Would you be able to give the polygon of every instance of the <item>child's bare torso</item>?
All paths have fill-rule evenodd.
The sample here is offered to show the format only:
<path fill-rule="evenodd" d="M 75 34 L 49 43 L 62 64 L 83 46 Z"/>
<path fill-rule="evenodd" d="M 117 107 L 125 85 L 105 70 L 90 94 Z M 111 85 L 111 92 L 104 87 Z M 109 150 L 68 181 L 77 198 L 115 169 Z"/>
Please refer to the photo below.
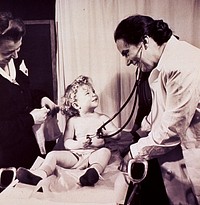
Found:
<path fill-rule="evenodd" d="M 84 117 L 76 117 L 74 120 L 74 125 L 75 135 L 78 141 L 78 138 L 85 137 L 88 135 L 92 135 L 91 136 L 96 134 L 98 128 L 104 123 L 103 120 L 102 115 L 98 113 L 92 113 L 91 115 Z"/>

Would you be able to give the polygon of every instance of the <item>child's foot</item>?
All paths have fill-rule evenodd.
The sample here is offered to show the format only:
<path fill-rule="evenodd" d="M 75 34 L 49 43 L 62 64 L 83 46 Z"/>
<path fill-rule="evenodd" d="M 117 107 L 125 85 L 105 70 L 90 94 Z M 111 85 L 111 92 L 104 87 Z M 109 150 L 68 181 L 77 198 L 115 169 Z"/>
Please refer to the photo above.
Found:
<path fill-rule="evenodd" d="M 40 180 L 42 180 L 42 178 L 36 175 L 35 175 L 29 171 L 29 170 L 22 167 L 21 167 L 17 169 L 16 176 L 19 181 L 19 182 L 31 185 L 37 185 Z"/>
<path fill-rule="evenodd" d="M 95 170 L 97 169 L 91 168 L 87 170 L 85 174 L 81 176 L 79 180 L 82 186 L 93 186 L 99 179 L 99 175 L 97 171 Z"/>

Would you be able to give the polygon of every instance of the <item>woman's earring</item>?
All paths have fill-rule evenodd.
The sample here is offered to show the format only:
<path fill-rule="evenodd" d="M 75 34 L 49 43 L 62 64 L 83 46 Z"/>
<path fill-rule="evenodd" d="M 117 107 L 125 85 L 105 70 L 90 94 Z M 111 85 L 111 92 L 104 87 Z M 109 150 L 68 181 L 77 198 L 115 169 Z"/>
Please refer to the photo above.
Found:
<path fill-rule="evenodd" d="M 143 41 L 145 49 L 145 51 L 148 47 L 149 40 L 147 36 L 146 35 Z"/>

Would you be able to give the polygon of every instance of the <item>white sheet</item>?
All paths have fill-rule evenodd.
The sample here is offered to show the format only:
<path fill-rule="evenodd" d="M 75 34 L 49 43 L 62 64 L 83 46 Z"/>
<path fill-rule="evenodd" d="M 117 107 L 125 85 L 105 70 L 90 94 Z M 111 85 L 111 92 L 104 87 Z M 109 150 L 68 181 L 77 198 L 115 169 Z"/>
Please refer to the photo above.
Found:
<path fill-rule="evenodd" d="M 114 190 L 114 184 L 117 177 L 120 172 L 118 169 L 120 162 L 120 158 L 118 150 L 121 142 L 122 147 L 128 143 L 127 138 L 128 136 L 129 139 L 130 135 L 123 137 L 120 141 L 114 141 L 109 144 L 108 145 L 112 152 L 112 156 L 110 161 L 106 168 L 102 174 L 103 179 L 101 179 L 96 183 L 94 187 L 81 187 L 76 183 L 78 180 L 78 176 L 85 172 L 82 170 L 67 170 L 57 166 L 57 177 L 53 175 L 49 177 L 45 180 L 41 182 L 43 188 L 43 192 L 35 192 L 39 187 L 18 183 L 14 187 L 10 186 L 0 194 L 0 203 L 7 205 L 46 205 L 71 205 L 69 204 L 76 205 L 94 205 L 116 205 L 116 194 Z M 34 164 L 32 168 L 38 167 L 42 160 L 44 159 L 38 158 Z M 65 186 L 68 184 L 68 188 Z"/>

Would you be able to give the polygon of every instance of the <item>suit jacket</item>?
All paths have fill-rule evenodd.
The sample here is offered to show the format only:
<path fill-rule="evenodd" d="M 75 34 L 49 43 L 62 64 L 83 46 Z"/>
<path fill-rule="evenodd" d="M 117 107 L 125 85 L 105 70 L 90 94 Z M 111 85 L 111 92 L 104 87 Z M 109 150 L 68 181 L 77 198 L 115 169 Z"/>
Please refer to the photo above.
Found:
<path fill-rule="evenodd" d="M 40 152 L 33 132 L 32 128 L 34 121 L 32 117 L 29 113 L 35 106 L 32 93 L 29 87 L 29 82 L 28 78 L 24 73 L 19 70 L 16 70 L 16 80 L 19 84 L 12 83 L 7 79 L 0 75 L 0 134 L 0 167 L 10 167 L 12 166 L 17 167 L 21 166 L 25 167 L 30 168 L 33 163 Z"/>

